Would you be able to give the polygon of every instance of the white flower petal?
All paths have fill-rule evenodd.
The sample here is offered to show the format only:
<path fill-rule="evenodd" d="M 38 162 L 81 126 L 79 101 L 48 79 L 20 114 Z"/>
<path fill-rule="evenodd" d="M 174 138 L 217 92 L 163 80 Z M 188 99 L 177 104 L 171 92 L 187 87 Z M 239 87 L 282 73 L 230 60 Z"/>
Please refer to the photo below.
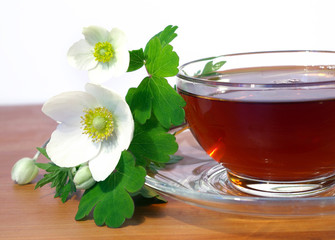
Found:
<path fill-rule="evenodd" d="M 89 70 L 95 67 L 98 63 L 99 62 L 95 60 L 94 54 L 93 56 L 94 50 L 94 45 L 89 44 L 86 40 L 82 39 L 72 45 L 67 54 L 68 61 L 70 65 L 81 70 Z"/>
<path fill-rule="evenodd" d="M 100 153 L 93 159 L 89 161 L 90 170 L 91 170 L 93 178 L 97 181 L 101 181 L 108 177 L 109 174 L 111 174 L 118 162 L 122 151 L 128 148 L 131 142 L 133 136 L 134 128 L 134 123 L 132 115 L 130 109 L 128 105 L 122 97 L 116 93 L 99 85 L 87 83 L 86 86 L 86 91 L 96 97 L 96 98 L 101 105 L 105 107 L 112 112 L 114 120 L 115 128 L 113 133 L 111 137 L 106 141 L 102 143 L 102 147 Z"/>
<path fill-rule="evenodd" d="M 62 93 L 51 98 L 43 105 L 42 110 L 46 115 L 50 117 L 56 121 L 65 123 L 69 125 L 74 125 L 78 126 L 80 124 L 81 118 L 80 118 L 83 114 L 83 110 L 89 108 L 94 108 L 98 106 L 98 103 L 96 98 L 88 93 L 84 92 L 76 91 L 68 92 Z"/>
<path fill-rule="evenodd" d="M 125 33 L 121 30 L 117 28 L 113 28 L 110 33 L 111 38 L 110 42 L 115 50 L 119 48 L 125 48 L 127 43 L 127 38 Z"/>
<path fill-rule="evenodd" d="M 83 32 L 82 32 L 85 37 L 86 41 L 87 41 L 92 45 L 94 45 L 99 42 L 110 42 L 111 40 L 111 36 L 109 31 L 101 27 L 97 26 L 91 26 L 83 29 Z"/>
<path fill-rule="evenodd" d="M 92 174 L 93 179 L 96 181 L 102 181 L 106 179 L 113 171 L 117 165 L 119 161 L 122 151 L 122 149 L 118 142 L 119 141 L 109 140 L 103 142 L 99 153 L 96 157 L 89 161 L 89 167 Z"/>
<path fill-rule="evenodd" d="M 134 130 L 134 122 L 131 111 L 129 107 L 124 98 L 119 95 L 111 90 L 98 85 L 88 83 L 85 87 L 87 92 L 94 96 L 102 106 L 105 106 L 113 115 L 115 122 L 115 128 L 113 134 L 114 141 L 118 141 L 123 151 L 128 148 L 132 139 Z"/>
<path fill-rule="evenodd" d="M 91 83 L 101 84 L 107 81 L 111 78 L 113 77 L 113 72 L 110 72 L 109 69 L 109 63 L 99 63 L 95 68 L 88 71 L 88 76 L 90 80 Z"/>
<path fill-rule="evenodd" d="M 115 56 L 116 62 L 111 66 L 110 71 L 113 71 L 113 76 L 119 76 L 126 72 L 127 72 L 128 66 L 129 68 L 130 56 L 128 50 L 125 48 L 120 48 L 115 51 Z"/>
<path fill-rule="evenodd" d="M 52 133 L 51 138 L 49 142 L 46 147 L 47 154 L 55 164 L 61 167 L 74 167 L 80 164 L 84 163 L 93 158 L 99 153 L 101 145 L 100 143 L 93 143 L 91 139 L 86 134 L 82 134 L 81 128 L 68 126 L 64 124 L 59 124 L 56 130 Z"/>

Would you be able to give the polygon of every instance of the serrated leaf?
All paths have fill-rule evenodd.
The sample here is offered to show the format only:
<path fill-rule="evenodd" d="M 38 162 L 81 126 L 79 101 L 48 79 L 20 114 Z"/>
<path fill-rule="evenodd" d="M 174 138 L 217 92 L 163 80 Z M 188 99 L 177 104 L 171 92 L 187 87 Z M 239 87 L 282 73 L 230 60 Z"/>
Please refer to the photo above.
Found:
<path fill-rule="evenodd" d="M 51 187 L 56 187 L 56 192 L 55 197 L 57 197 L 61 195 L 62 188 L 65 186 L 68 176 L 68 173 L 64 171 L 59 171 L 58 174 L 57 178 L 55 179 L 51 185 Z"/>
<path fill-rule="evenodd" d="M 123 151 L 115 172 L 108 177 L 105 181 L 99 182 L 94 186 L 85 192 L 81 199 L 75 219 L 80 220 L 89 214 L 94 207 L 93 217 L 97 225 L 101 225 L 105 224 L 110 227 L 119 227 L 124 222 L 126 218 L 130 218 L 133 214 L 134 210 L 134 204 L 132 199 L 129 194 L 129 193 L 138 191 L 144 184 L 146 173 L 145 169 L 140 166 L 135 166 L 135 160 L 131 153 L 127 151 Z"/>
<path fill-rule="evenodd" d="M 70 194 L 76 191 L 76 188 L 74 183 L 72 182 L 74 181 L 68 181 L 68 183 L 63 187 L 62 191 L 59 195 L 61 199 L 61 200 L 63 203 L 66 202 L 67 199 Z"/>
<path fill-rule="evenodd" d="M 158 77 L 153 77 L 151 83 L 151 87 L 153 95 L 154 102 L 152 103 L 153 107 L 153 111 L 156 117 L 159 121 L 164 127 L 169 128 L 173 125 L 178 125 L 184 123 L 185 113 L 183 108 L 186 104 L 182 97 L 169 85 L 166 79 Z"/>
<path fill-rule="evenodd" d="M 214 64 L 213 65 L 213 61 L 208 61 L 210 62 L 207 62 L 205 66 L 200 75 L 203 76 L 208 76 L 217 75 L 217 72 L 216 71 L 220 69 L 226 62 L 227 61 L 221 61 Z"/>
<path fill-rule="evenodd" d="M 52 181 L 55 177 L 55 175 L 51 173 L 47 174 L 45 174 L 43 178 L 36 183 L 35 188 L 36 190 L 38 187 L 42 187 L 48 183 L 52 182 Z"/>
<path fill-rule="evenodd" d="M 213 71 L 216 71 L 220 69 L 226 62 L 227 61 L 222 61 L 215 63 L 213 66 Z"/>
<path fill-rule="evenodd" d="M 144 61 L 145 61 L 143 49 L 141 47 L 141 49 L 130 51 L 129 50 L 130 57 L 130 61 L 129 66 L 127 72 L 129 72 L 134 71 L 139 69 L 144 65 Z"/>
<path fill-rule="evenodd" d="M 93 216 L 96 224 L 100 226 L 104 224 L 110 227 L 118 227 L 122 225 L 125 220 L 131 218 L 135 209 L 133 200 L 127 192 L 118 188 L 114 188 L 116 189 L 108 193 L 108 200 L 102 199 L 96 206 L 93 213 Z M 114 181 L 111 181 L 111 187 L 115 187 Z"/>
<path fill-rule="evenodd" d="M 134 94 L 136 93 L 137 89 L 135 88 L 129 88 L 127 93 L 125 99 L 128 105 L 131 106 Z"/>
<path fill-rule="evenodd" d="M 146 124 L 142 125 L 135 123 L 135 130 L 133 139 L 129 149 L 133 154 L 136 158 L 136 163 L 146 167 L 150 162 L 165 163 L 170 160 L 170 155 L 174 154 L 178 149 L 178 145 L 175 138 L 176 137 L 166 132 L 168 131 L 160 125 L 155 118 L 149 120 Z"/>
<path fill-rule="evenodd" d="M 158 34 L 158 38 L 160 39 L 162 46 L 163 47 L 168 44 L 175 38 L 177 37 L 177 34 L 174 32 L 177 30 L 178 26 L 176 26 L 168 25 L 163 31 Z"/>
<path fill-rule="evenodd" d="M 163 47 L 158 37 L 156 37 L 148 42 L 147 49 L 146 61 L 145 65 L 148 72 L 151 76 L 164 77 L 170 77 L 174 76 L 178 73 L 179 59 L 178 55 L 173 51 L 173 47 L 169 44 L 164 46 Z"/>
<path fill-rule="evenodd" d="M 142 124 L 143 124 L 151 117 L 151 113 L 153 96 L 150 84 L 151 79 L 149 77 L 145 77 L 137 88 L 134 88 L 127 93 L 126 99 L 131 109 L 135 119 L 136 120 Z"/>
<path fill-rule="evenodd" d="M 37 182 L 35 188 L 36 189 L 45 185 L 49 183 L 51 183 L 51 188 L 56 188 L 56 191 L 54 197 L 61 197 L 62 202 L 65 202 L 67 200 L 68 196 L 75 192 L 76 190 L 75 184 L 73 182 L 73 177 L 70 168 L 62 168 L 52 163 L 35 163 L 37 167 L 43 169 L 48 172 L 48 173 L 44 175 L 44 177 Z"/>
<path fill-rule="evenodd" d="M 183 123 L 185 115 L 183 108 L 185 106 L 185 102 L 181 96 L 169 85 L 166 79 L 158 77 L 153 77 L 151 78 L 147 77 L 140 84 L 137 89 L 133 89 L 129 94 L 127 98 L 130 101 L 129 104 L 132 111 L 135 119 L 143 125 L 151 116 L 152 111 L 156 117 L 159 121 L 165 128 L 169 128 L 173 125 L 178 125 Z"/>
<path fill-rule="evenodd" d="M 150 40 L 156 37 L 160 40 L 162 47 L 163 47 L 171 42 L 177 35 L 175 32 L 177 30 L 178 26 L 174 26 L 170 25 L 165 28 L 165 29 L 154 36 L 150 39 Z M 147 44 L 144 52 L 146 56 L 147 54 L 148 48 L 148 44 Z"/>
<path fill-rule="evenodd" d="M 212 72 L 213 61 L 208 61 L 210 62 L 207 62 L 205 66 L 204 67 L 204 68 L 201 73 L 201 75 L 204 75 Z"/>

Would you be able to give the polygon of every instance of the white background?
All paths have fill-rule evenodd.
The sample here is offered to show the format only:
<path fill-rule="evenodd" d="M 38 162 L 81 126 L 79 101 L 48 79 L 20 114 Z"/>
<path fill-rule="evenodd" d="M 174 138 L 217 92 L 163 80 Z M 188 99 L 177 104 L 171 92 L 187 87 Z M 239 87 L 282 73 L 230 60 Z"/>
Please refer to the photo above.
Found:
<path fill-rule="evenodd" d="M 149 38 L 169 25 L 179 25 L 178 36 L 172 43 L 179 56 L 181 64 L 194 59 L 230 53 L 271 50 L 335 50 L 335 1 L 329 0 L 282 0 L 278 1 L 262 0 L 204 0 L 200 1 L 172 0 L 93 0 L 89 1 L 79 0 L 0 0 L 0 105 L 43 103 L 47 99 L 63 91 L 82 90 L 88 80 L 86 72 L 77 70 L 68 65 L 66 55 L 68 48 L 75 42 L 84 37 L 81 33 L 83 26 L 98 25 L 109 29 L 116 27 L 121 29 L 128 35 L 129 50 L 144 47 Z M 145 74 L 141 71 L 133 74 L 127 74 L 121 78 L 108 81 L 105 85 L 125 95 L 128 88 L 136 86 Z"/>

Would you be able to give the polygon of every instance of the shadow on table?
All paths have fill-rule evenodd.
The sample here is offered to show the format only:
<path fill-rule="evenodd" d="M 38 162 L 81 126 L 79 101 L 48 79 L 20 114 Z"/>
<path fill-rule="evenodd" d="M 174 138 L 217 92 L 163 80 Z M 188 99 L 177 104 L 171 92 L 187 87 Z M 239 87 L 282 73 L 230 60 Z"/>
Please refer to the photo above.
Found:
<path fill-rule="evenodd" d="M 164 205 L 168 204 L 166 203 L 165 203 L 155 198 L 145 198 L 140 196 L 136 196 L 134 199 L 135 206 L 135 210 L 134 214 L 132 218 L 126 220 L 122 227 L 133 226 L 139 225 L 145 222 L 146 218 L 164 218 L 166 215 L 166 209 L 164 209 Z"/>
<path fill-rule="evenodd" d="M 181 222 L 194 226 L 197 228 L 228 234 L 236 237 L 246 236 L 240 239 L 308 239 L 312 240 L 323 239 L 335 239 L 335 216 L 333 215 L 328 216 L 298 217 L 264 217 L 252 216 L 238 215 L 216 212 L 196 207 L 192 207 L 188 208 L 180 209 L 177 210 L 172 208 L 168 212 L 168 216 L 176 219 Z"/>

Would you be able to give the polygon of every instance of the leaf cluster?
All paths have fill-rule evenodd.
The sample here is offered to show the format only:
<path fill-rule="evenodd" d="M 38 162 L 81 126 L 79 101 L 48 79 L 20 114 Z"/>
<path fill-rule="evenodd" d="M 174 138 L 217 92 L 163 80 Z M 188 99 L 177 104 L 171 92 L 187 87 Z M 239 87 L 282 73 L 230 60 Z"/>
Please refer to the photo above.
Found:
<path fill-rule="evenodd" d="M 143 167 L 135 165 L 135 160 L 132 154 L 128 151 L 123 151 L 115 172 L 112 174 L 104 181 L 99 182 L 85 192 L 81 199 L 75 219 L 80 220 L 87 216 L 94 208 L 93 215 L 96 224 L 101 225 L 105 224 L 110 227 L 119 227 L 124 222 L 126 218 L 131 218 L 134 211 L 134 203 L 129 193 L 134 193 L 140 190 L 144 184 L 146 173 L 145 169 Z"/>
<path fill-rule="evenodd" d="M 131 196 L 140 194 L 145 197 L 162 199 L 155 191 L 147 189 L 144 185 L 146 173 L 146 169 L 153 169 L 161 166 L 170 161 L 171 156 L 177 151 L 178 145 L 174 136 L 168 133 L 169 128 L 173 125 L 181 124 L 184 120 L 184 111 L 182 107 L 186 104 L 178 93 L 167 82 L 166 77 L 170 77 L 178 74 L 179 59 L 178 55 L 174 52 L 170 43 L 177 35 L 175 32 L 177 26 L 168 26 L 161 32 L 151 38 L 144 49 L 130 51 L 130 62 L 128 71 L 134 71 L 144 66 L 148 72 L 148 76 L 143 79 L 137 88 L 130 88 L 126 96 L 126 100 L 132 112 L 135 123 L 135 127 L 133 139 L 127 151 L 124 151 L 114 173 L 109 176 L 105 181 L 97 183 L 93 188 L 86 190 L 81 200 L 76 217 L 76 221 L 82 219 L 86 216 L 93 210 L 93 216 L 97 225 L 105 224 L 110 227 L 119 227 L 126 219 L 131 217 L 134 211 L 134 203 Z"/>
<path fill-rule="evenodd" d="M 157 119 L 162 126 L 168 129 L 173 125 L 180 125 L 184 120 L 184 109 L 185 103 L 181 96 L 170 86 L 165 77 L 170 77 L 175 76 L 178 72 L 179 58 L 170 43 L 177 35 L 175 32 L 177 28 L 176 26 L 168 26 L 162 31 L 149 40 L 144 50 L 140 49 L 130 52 L 130 65 L 129 70 L 138 69 L 144 65 L 149 75 L 149 76 L 143 79 L 138 87 L 129 89 L 126 99 L 133 113 L 135 120 L 141 124 L 143 124 L 153 116 Z"/>
<path fill-rule="evenodd" d="M 143 79 L 137 88 L 130 88 L 126 96 L 126 100 L 132 112 L 135 123 L 135 127 L 133 139 L 128 149 L 123 151 L 120 159 L 113 173 L 105 180 L 97 183 L 92 187 L 85 191 L 81 199 L 75 219 L 80 220 L 86 217 L 93 211 L 93 217 L 97 225 L 105 224 L 110 227 L 119 227 L 127 218 L 131 218 L 134 212 L 134 203 L 132 196 L 139 195 L 150 198 L 154 197 L 161 199 L 158 194 L 144 186 L 147 170 L 153 171 L 164 166 L 172 160 L 178 158 L 171 157 L 179 149 L 174 135 L 168 133 L 171 126 L 183 123 L 185 114 L 183 108 L 185 104 L 184 100 L 168 82 L 166 78 L 174 76 L 178 73 L 179 58 L 170 43 L 176 36 L 176 26 L 169 26 L 150 39 L 144 49 L 130 51 L 130 61 L 128 72 L 138 70 L 144 66 L 149 74 Z M 40 163 L 36 165 L 48 172 L 37 184 L 36 188 L 51 182 L 51 186 L 56 188 L 56 196 L 61 196 L 63 203 L 68 196 L 76 190 L 70 169 L 58 167 L 52 163 L 44 164 Z M 48 158 L 44 149 L 39 150 Z"/>
<path fill-rule="evenodd" d="M 38 168 L 43 169 L 47 172 L 42 179 L 38 181 L 35 187 L 35 189 L 42 187 L 47 184 L 51 182 L 51 188 L 55 187 L 56 191 L 54 197 L 60 197 L 63 203 L 75 192 L 76 192 L 76 188 L 74 183 L 73 180 L 72 169 L 70 168 L 63 168 L 58 166 L 53 163 L 49 162 L 50 163 L 35 163 Z M 50 160 L 44 148 L 38 148 L 39 151 L 46 157 Z"/>

